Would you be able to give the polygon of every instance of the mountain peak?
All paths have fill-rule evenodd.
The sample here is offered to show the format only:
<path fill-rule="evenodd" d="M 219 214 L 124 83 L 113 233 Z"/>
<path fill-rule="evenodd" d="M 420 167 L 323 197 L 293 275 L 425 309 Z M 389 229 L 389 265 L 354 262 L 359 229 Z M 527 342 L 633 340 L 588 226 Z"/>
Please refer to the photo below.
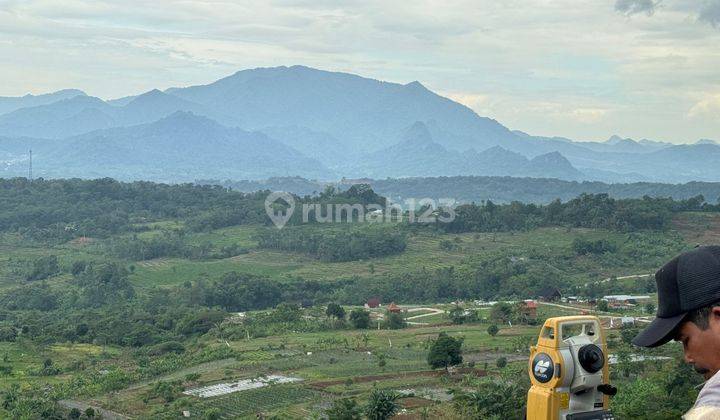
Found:
<path fill-rule="evenodd" d="M 575 168 L 567 158 L 557 151 L 551 152 L 536 156 L 530 160 L 530 170 L 536 176 L 551 178 L 568 179 L 580 179 L 583 174 Z"/>
<path fill-rule="evenodd" d="M 189 111 L 180 111 L 173 112 L 173 113 L 157 121 L 185 121 L 189 120 L 204 121 L 213 121 L 206 117 L 197 115 Z"/>
<path fill-rule="evenodd" d="M 47 94 L 37 96 L 60 96 L 64 97 L 81 96 L 87 96 L 87 95 L 84 91 L 77 89 L 63 89 L 58 91 Z"/>
<path fill-rule="evenodd" d="M 623 138 L 616 134 L 613 135 L 605 141 L 607 143 L 613 145 L 618 143 L 624 140 Z"/>
<path fill-rule="evenodd" d="M 426 90 L 428 89 L 418 81 L 414 81 L 403 85 L 406 89 L 427 91 Z"/>
<path fill-rule="evenodd" d="M 563 162 L 568 162 L 566 158 L 558 151 L 551 152 L 539 155 L 530 160 L 538 162 L 542 161 L 547 162 L 556 162 L 554 163 Z"/>
<path fill-rule="evenodd" d="M 177 111 L 157 121 L 148 124 L 149 126 L 172 127 L 203 127 L 207 129 L 222 129 L 226 128 L 213 120 L 203 116 L 197 115 L 188 111 Z"/>
<path fill-rule="evenodd" d="M 135 97 L 130 103 L 136 102 L 140 102 L 171 96 L 157 89 L 153 89 Z"/>
<path fill-rule="evenodd" d="M 431 134 L 426 124 L 420 121 L 416 121 L 406 130 L 402 137 L 402 142 L 411 142 L 417 144 L 425 144 L 432 143 L 433 139 Z"/>

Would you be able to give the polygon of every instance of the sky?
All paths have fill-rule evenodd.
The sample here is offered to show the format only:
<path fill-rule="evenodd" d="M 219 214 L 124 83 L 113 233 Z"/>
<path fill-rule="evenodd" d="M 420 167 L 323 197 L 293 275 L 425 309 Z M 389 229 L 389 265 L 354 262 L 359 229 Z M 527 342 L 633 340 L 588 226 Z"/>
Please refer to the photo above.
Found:
<path fill-rule="evenodd" d="M 467 105 L 481 115 L 496 119 L 508 127 L 536 135 L 568 137 L 577 140 L 604 140 L 613 135 L 684 143 L 703 138 L 720 140 L 720 0 L 420 0 L 412 2 L 381 0 L 270 0 L 266 1 L 132 0 L 0 0 L 0 96 L 38 94 L 74 87 L 105 100 L 135 94 L 153 89 L 209 83 L 242 69 L 297 64 L 400 83 L 418 81 L 435 92 Z"/>

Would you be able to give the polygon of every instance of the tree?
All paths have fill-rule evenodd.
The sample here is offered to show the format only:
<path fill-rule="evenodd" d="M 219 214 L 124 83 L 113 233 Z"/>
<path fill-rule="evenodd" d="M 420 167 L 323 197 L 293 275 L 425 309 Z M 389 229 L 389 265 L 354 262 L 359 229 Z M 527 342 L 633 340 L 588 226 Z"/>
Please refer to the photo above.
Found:
<path fill-rule="evenodd" d="M 385 319 L 385 327 L 389 329 L 399 329 L 406 328 L 407 324 L 401 313 L 387 311 Z"/>
<path fill-rule="evenodd" d="M 329 420 L 362 420 L 362 410 L 355 399 L 349 398 L 343 398 L 334 401 L 330 407 L 325 412 L 325 413 Z"/>
<path fill-rule="evenodd" d="M 52 276 L 59 272 L 59 266 L 57 257 L 54 255 L 41 257 L 34 261 L 31 269 L 26 278 L 29 281 L 42 280 Z"/>
<path fill-rule="evenodd" d="M 625 325 L 620 329 L 620 333 L 622 341 L 622 342 L 629 345 L 637 334 L 639 333 L 639 329 L 631 326 Z"/>
<path fill-rule="evenodd" d="M 509 304 L 505 302 L 499 302 L 492 306 L 490 314 L 490 319 L 499 322 L 506 323 L 512 319 L 513 315 L 513 307 Z"/>
<path fill-rule="evenodd" d="M 464 314 L 464 310 L 458 305 L 457 304 L 454 308 L 449 311 L 449 317 L 453 324 L 461 324 L 465 322 L 466 318 Z"/>
<path fill-rule="evenodd" d="M 660 385 L 649 379 L 639 379 L 630 382 L 612 399 L 612 406 L 613 412 L 619 418 L 660 418 L 660 416 L 654 417 L 648 413 L 657 413 L 659 403 L 663 398 L 663 390 Z"/>
<path fill-rule="evenodd" d="M 349 318 L 350 322 L 354 328 L 359 329 L 367 329 L 370 324 L 370 313 L 364 309 L 358 308 L 351 311 Z"/>
<path fill-rule="evenodd" d="M 86 408 L 85 413 L 84 413 L 87 418 L 94 418 L 96 413 L 95 414 L 95 410 L 91 407 L 87 407 L 89 408 Z"/>
<path fill-rule="evenodd" d="M 16 340 L 17 336 L 17 332 L 15 328 L 11 326 L 0 326 L 0 342 L 13 342 Z"/>
<path fill-rule="evenodd" d="M 326 312 L 325 312 L 328 317 L 334 317 L 339 320 L 344 319 L 346 314 L 344 308 L 341 306 L 335 303 L 331 303 L 327 305 Z"/>
<path fill-rule="evenodd" d="M 378 354 L 377 359 L 378 357 L 378 367 L 380 367 L 384 372 L 384 369 L 387 363 L 386 358 L 384 354 Z"/>
<path fill-rule="evenodd" d="M 497 335 L 499 331 L 498 325 L 492 324 L 487 329 L 488 334 L 492 336 L 493 337 Z"/>
<path fill-rule="evenodd" d="M 83 260 L 78 260 L 73 263 L 71 269 L 71 273 L 73 276 L 77 276 L 83 272 L 86 268 L 87 266 L 87 262 Z"/>
<path fill-rule="evenodd" d="M 397 402 L 399 395 L 393 392 L 374 389 L 371 393 L 368 401 L 365 407 L 365 414 L 369 420 L 384 420 L 388 419 L 398 412 L 400 408 L 399 404 Z"/>
<path fill-rule="evenodd" d="M 598 300 L 597 305 L 597 310 L 601 312 L 607 312 L 609 309 L 608 303 L 607 301 L 603 299 L 604 300 Z"/>
<path fill-rule="evenodd" d="M 526 392 L 521 386 L 513 382 L 503 382 L 491 380 L 482 382 L 475 392 L 461 392 L 456 394 L 453 399 L 453 406 L 455 410 L 461 418 L 484 419 L 510 419 L 523 418 L 517 413 L 523 413 L 526 400 Z"/>
<path fill-rule="evenodd" d="M 656 308 L 655 309 L 655 305 L 651 302 L 650 302 L 645 305 L 645 312 L 648 313 L 654 313 Z"/>
<path fill-rule="evenodd" d="M 501 369 L 507 366 L 507 360 L 505 357 L 501 357 L 496 360 L 496 366 Z"/>
<path fill-rule="evenodd" d="M 450 337 L 446 333 L 441 332 L 436 340 L 434 340 L 430 348 L 427 358 L 428 364 L 434 369 L 442 367 L 447 371 L 448 371 L 449 366 L 454 366 L 462 363 L 462 347 L 463 339 Z"/>
<path fill-rule="evenodd" d="M 221 413 L 220 409 L 216 408 L 210 408 L 210 409 L 206 411 L 204 416 L 205 420 L 219 420 L 221 417 Z"/>

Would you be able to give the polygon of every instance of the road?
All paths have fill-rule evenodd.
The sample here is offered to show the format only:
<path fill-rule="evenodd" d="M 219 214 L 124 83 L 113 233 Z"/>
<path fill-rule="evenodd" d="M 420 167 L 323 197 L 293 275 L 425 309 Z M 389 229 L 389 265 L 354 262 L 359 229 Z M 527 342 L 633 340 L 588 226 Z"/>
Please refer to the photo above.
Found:
<path fill-rule="evenodd" d="M 579 312 L 584 311 L 588 311 L 588 308 L 581 308 L 567 305 L 563 305 L 554 303 L 546 302 L 537 302 L 541 305 L 553 306 L 555 307 L 577 311 Z M 599 315 L 600 318 L 618 318 L 622 317 L 615 313 L 598 311 L 593 312 L 599 314 L 605 314 L 603 315 Z M 646 323 L 650 323 L 651 321 L 650 317 L 633 317 L 637 322 Z"/>
<path fill-rule="evenodd" d="M 69 409 L 77 408 L 79 410 L 84 413 L 86 409 L 90 407 L 95 410 L 96 415 L 100 415 L 102 419 L 107 420 L 126 420 L 130 419 L 130 417 L 111 411 L 100 408 L 81 401 L 65 400 L 59 400 L 59 404 Z"/>
<path fill-rule="evenodd" d="M 654 276 L 654 274 L 636 274 L 634 275 L 629 275 L 625 276 L 615 277 L 618 281 L 619 280 L 634 278 L 640 278 L 645 277 Z M 613 277 L 609 277 L 604 279 L 593 282 L 592 283 L 597 284 L 605 283 L 610 281 Z M 586 283 L 585 282 L 585 286 L 589 286 L 590 282 Z"/>
<path fill-rule="evenodd" d="M 430 311 L 432 312 L 428 313 L 412 316 L 406 318 L 406 320 L 412 320 L 424 317 L 431 316 L 439 314 L 442 314 L 446 311 L 434 308 L 422 307 L 424 308 L 416 308 L 408 309 L 408 313 L 416 312 L 421 311 Z"/>

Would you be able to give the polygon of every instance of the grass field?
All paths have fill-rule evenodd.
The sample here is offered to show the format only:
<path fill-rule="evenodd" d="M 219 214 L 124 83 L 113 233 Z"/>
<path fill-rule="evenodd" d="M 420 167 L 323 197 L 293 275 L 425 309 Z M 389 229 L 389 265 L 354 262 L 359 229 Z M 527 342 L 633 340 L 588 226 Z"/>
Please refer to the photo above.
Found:
<path fill-rule="evenodd" d="M 498 255 L 506 255 L 514 258 L 550 261 L 565 258 L 575 238 L 596 239 L 606 239 L 621 245 L 628 242 L 628 234 L 581 229 L 549 228 L 538 229 L 531 232 L 487 234 L 463 234 L 435 235 L 423 233 L 410 235 L 407 249 L 401 254 L 364 261 L 338 262 L 322 262 L 304 254 L 257 249 L 251 238 L 257 227 L 237 227 L 216 233 L 191 236 L 193 242 L 220 240 L 225 244 L 240 243 L 252 250 L 247 254 L 217 261 L 191 261 L 179 259 L 162 259 L 137 263 L 132 279 L 134 284 L 142 286 L 167 286 L 202 278 L 213 278 L 232 271 L 282 278 L 301 277 L 307 279 L 331 281 L 350 276 L 365 277 L 406 273 L 410 270 L 424 269 L 429 270 L 451 266 L 461 269 L 483 259 Z M 655 268 L 661 259 L 656 257 L 622 261 L 579 257 L 562 267 L 544 262 L 550 269 L 575 281 L 585 281 L 612 276 L 621 276 L 635 274 Z M 442 240 L 450 240 L 458 246 L 455 250 L 446 251 L 439 248 Z M 659 234 L 645 233 L 652 241 Z"/>

